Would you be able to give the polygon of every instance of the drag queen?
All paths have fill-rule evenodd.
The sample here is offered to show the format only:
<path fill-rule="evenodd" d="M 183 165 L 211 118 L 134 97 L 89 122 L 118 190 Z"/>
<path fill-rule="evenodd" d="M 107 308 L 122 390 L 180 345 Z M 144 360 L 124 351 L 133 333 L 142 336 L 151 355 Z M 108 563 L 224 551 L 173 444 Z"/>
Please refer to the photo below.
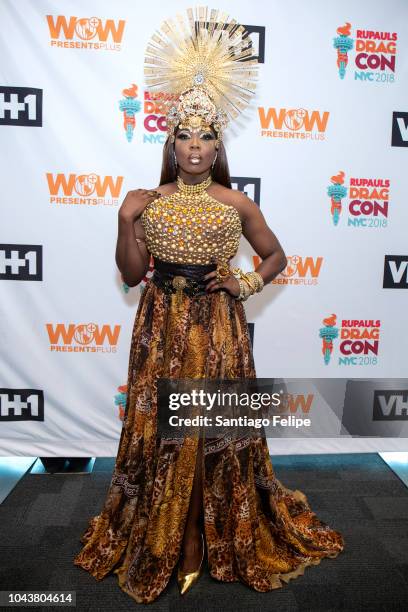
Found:
<path fill-rule="evenodd" d="M 223 136 L 227 123 L 247 107 L 254 92 L 258 66 L 246 30 L 222 13 L 199 8 L 196 14 L 189 10 L 187 24 L 168 20 L 152 38 L 146 50 L 145 73 L 149 89 L 166 93 L 168 137 L 164 147 L 161 180 L 157 190 L 136 189 L 127 195 L 120 209 L 116 262 L 127 285 L 135 286 L 145 277 L 152 256 L 155 268 L 141 295 L 131 338 L 126 409 L 112 479 L 100 514 L 91 518 L 81 540 L 83 546 L 73 562 L 100 581 L 113 570 L 122 589 L 139 603 L 151 603 L 163 592 L 175 568 L 181 594 L 186 593 L 200 576 L 206 554 L 210 575 L 217 581 L 241 582 L 258 591 L 266 592 L 280 587 L 326 557 L 336 557 L 344 548 L 343 536 L 318 519 L 302 492 L 288 490 L 275 477 L 265 437 L 245 435 L 238 439 L 220 437 L 215 444 L 204 436 L 162 440 L 157 431 L 157 382 L 159 378 L 240 379 L 257 378 L 243 301 L 263 289 L 288 263 L 279 241 L 267 225 L 257 205 L 240 192 L 232 190 Z M 245 236 L 263 262 L 253 271 L 245 272 L 228 264 L 237 252 L 241 235 Z"/>

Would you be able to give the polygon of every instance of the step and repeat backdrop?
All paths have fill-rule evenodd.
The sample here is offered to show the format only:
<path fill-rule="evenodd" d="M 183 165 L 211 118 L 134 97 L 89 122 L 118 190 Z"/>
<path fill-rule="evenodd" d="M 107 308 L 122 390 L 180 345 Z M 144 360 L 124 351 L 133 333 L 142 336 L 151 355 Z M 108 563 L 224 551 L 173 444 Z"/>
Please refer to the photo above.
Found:
<path fill-rule="evenodd" d="M 359 438 L 269 440 L 271 452 L 325 452 L 406 449 L 408 442 L 401 434 L 408 419 L 407 395 L 400 383 L 407 376 L 408 218 L 408 5 L 404 0 L 327 2 L 323 0 L 280 2 L 222 0 L 210 8 L 222 9 L 249 30 L 260 62 L 258 93 L 249 110 L 226 132 L 225 141 L 233 185 L 255 201 L 287 253 L 287 269 L 245 303 L 258 377 L 313 380 L 314 394 L 327 401 L 334 394 L 339 431 L 357 419 Z M 141 292 L 153 269 L 139 286 L 127 288 L 115 264 L 118 210 L 129 189 L 158 187 L 166 128 L 165 119 L 146 91 L 143 75 L 144 51 L 148 40 L 164 19 L 185 13 L 190 2 L 143 3 L 101 0 L 0 0 L 0 84 L 1 208 L 0 243 L 1 344 L 0 367 L 0 455 L 57 456 L 115 456 L 124 412 L 131 333 Z M 233 263 L 249 271 L 262 261 L 244 237 Z M 372 380 L 372 393 L 346 395 L 350 380 Z M 290 410 L 301 413 L 306 404 L 294 402 Z M 383 389 L 387 400 L 373 402 Z"/>

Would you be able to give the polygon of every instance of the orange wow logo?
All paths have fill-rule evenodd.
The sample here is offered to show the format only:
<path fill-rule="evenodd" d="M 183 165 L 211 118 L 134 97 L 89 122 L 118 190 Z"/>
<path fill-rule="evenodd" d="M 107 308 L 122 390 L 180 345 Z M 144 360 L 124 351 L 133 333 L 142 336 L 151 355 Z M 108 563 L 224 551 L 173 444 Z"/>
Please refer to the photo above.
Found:
<path fill-rule="evenodd" d="M 97 17 L 83 18 L 79 18 L 72 16 L 68 18 L 63 15 L 53 16 L 48 14 L 46 17 L 49 29 L 51 39 L 50 44 L 55 47 L 106 50 L 111 50 L 120 51 L 125 24 L 125 20 L 119 20 L 116 22 L 111 19 L 103 20 Z"/>
<path fill-rule="evenodd" d="M 291 109 L 281 108 L 279 110 L 273 107 L 258 107 L 258 111 L 261 130 L 261 136 L 265 137 L 295 139 L 307 139 L 324 140 L 329 115 L 328 111 L 321 112 L 317 110 L 309 111 L 303 108 Z"/>
<path fill-rule="evenodd" d="M 317 285 L 321 268 L 324 258 L 320 256 L 315 258 L 310 256 L 302 257 L 298 255 L 287 256 L 288 262 L 286 268 L 276 277 L 271 282 L 272 284 L 293 285 Z M 254 254 L 253 259 L 253 265 L 256 269 L 261 262 L 260 257 Z"/>
<path fill-rule="evenodd" d="M 50 343 L 50 350 L 57 352 L 116 352 L 116 347 L 121 327 L 120 325 L 111 326 L 106 324 L 101 326 L 94 323 L 80 324 L 72 324 L 67 325 L 60 323 L 54 325 L 47 322 L 46 327 Z"/>
<path fill-rule="evenodd" d="M 114 177 L 110 176 L 101 176 L 94 173 L 84 174 L 71 174 L 67 175 L 60 173 L 56 174 L 46 173 L 50 197 L 50 203 L 54 204 L 95 205 L 118 205 L 124 178 L 123 176 Z"/>

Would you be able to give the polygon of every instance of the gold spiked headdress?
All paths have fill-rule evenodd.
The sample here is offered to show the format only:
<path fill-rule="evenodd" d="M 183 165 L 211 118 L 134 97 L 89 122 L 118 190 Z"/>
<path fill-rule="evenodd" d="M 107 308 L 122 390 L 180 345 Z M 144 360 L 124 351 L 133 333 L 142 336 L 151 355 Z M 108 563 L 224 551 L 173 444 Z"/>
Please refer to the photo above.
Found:
<path fill-rule="evenodd" d="M 173 142 L 176 127 L 202 128 L 213 125 L 220 140 L 230 119 L 235 119 L 248 105 L 253 97 L 256 85 L 258 62 L 255 57 L 251 39 L 246 29 L 232 18 L 229 22 L 227 13 L 205 7 L 194 9 L 187 9 L 187 22 L 178 14 L 176 20 L 170 19 L 163 22 L 160 29 L 151 38 L 146 49 L 144 70 L 146 82 L 152 98 L 161 100 L 166 114 L 168 132 Z"/>

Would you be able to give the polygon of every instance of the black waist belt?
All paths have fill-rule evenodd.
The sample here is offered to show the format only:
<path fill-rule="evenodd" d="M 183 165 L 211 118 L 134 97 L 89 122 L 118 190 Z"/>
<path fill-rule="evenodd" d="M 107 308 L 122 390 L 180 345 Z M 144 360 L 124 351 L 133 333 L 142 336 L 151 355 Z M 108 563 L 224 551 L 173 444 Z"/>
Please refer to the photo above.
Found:
<path fill-rule="evenodd" d="M 203 280 L 203 276 L 216 269 L 217 265 L 216 263 L 204 265 L 194 264 L 183 264 L 167 262 L 154 258 L 154 272 L 151 280 L 167 294 L 175 293 L 177 290 L 181 290 L 190 297 L 207 294 L 205 289 L 210 279 Z"/>

